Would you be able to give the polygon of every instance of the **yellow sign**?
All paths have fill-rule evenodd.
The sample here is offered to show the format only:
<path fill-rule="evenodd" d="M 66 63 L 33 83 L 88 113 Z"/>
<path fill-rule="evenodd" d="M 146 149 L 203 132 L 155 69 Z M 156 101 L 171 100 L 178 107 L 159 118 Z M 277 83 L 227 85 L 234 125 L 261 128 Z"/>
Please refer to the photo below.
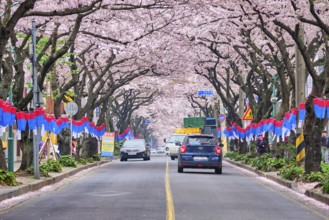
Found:
<path fill-rule="evenodd" d="M 49 134 L 49 132 L 45 132 L 45 133 L 42 137 L 42 141 L 45 142 L 47 140 L 48 136 L 48 134 L 51 140 L 52 144 L 57 144 L 57 135 L 52 133 Z"/>
<path fill-rule="evenodd" d="M 201 133 L 201 128 L 175 128 L 175 134 L 190 134 L 197 133 Z"/>
<path fill-rule="evenodd" d="M 250 107 L 249 107 L 245 113 L 243 117 L 243 120 L 253 120 L 254 118 L 252 114 L 252 111 Z"/>
<path fill-rule="evenodd" d="M 105 132 L 105 135 L 102 136 L 101 154 L 101 156 L 113 157 L 114 155 L 114 145 L 115 133 L 113 132 Z"/>

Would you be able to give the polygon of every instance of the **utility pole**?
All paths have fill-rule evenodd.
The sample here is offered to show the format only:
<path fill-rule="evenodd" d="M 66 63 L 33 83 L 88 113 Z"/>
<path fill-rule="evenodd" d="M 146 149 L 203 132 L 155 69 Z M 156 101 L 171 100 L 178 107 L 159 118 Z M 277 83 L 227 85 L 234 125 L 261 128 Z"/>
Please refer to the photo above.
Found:
<path fill-rule="evenodd" d="M 297 45 L 296 46 L 296 68 L 295 75 L 296 101 L 296 107 L 298 107 L 300 103 L 305 101 L 305 83 L 306 69 L 304 61 L 300 51 Z M 300 38 L 303 42 L 304 40 L 304 30 L 302 25 L 300 25 L 300 29 L 298 33 L 298 38 Z M 297 133 L 302 133 L 303 131 L 303 129 L 301 128 L 297 128 Z"/>
<path fill-rule="evenodd" d="M 296 59 L 295 83 L 296 95 L 295 93 L 296 99 L 296 107 L 298 107 L 300 103 L 305 101 L 305 80 L 306 70 L 304 61 L 301 52 L 298 47 L 298 45 L 296 45 L 295 53 Z M 296 127 L 296 132 L 296 161 L 298 165 L 303 165 L 300 163 L 304 162 L 305 158 L 305 145 L 303 132 L 303 128 Z M 304 30 L 302 24 L 298 24 L 300 25 L 300 27 L 297 38 L 304 42 Z"/>
<path fill-rule="evenodd" d="M 36 44 L 36 29 L 35 20 L 32 20 L 32 69 L 33 89 L 33 102 L 34 110 L 40 107 L 39 98 L 39 92 L 37 80 L 37 65 Z M 34 174 L 34 178 L 36 179 L 40 179 L 39 166 L 39 153 L 38 144 L 40 140 L 40 128 L 38 125 L 37 129 L 38 131 L 36 135 L 33 131 L 33 154 Z"/>
<path fill-rule="evenodd" d="M 13 126 L 11 125 L 9 126 L 8 141 L 8 171 L 13 172 L 14 172 L 14 151 L 13 134 Z M 9 102 L 12 103 L 12 83 L 10 86 L 9 98 Z"/>

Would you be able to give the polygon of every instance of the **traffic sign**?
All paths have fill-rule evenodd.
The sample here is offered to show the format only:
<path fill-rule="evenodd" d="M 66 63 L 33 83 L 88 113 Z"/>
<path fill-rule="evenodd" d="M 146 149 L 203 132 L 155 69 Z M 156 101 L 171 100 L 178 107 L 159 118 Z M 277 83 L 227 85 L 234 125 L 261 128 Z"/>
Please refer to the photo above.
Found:
<path fill-rule="evenodd" d="M 70 102 L 66 104 L 64 108 L 66 113 L 71 115 L 75 115 L 78 111 L 78 107 L 76 103 L 74 102 Z"/>
<path fill-rule="evenodd" d="M 220 122 L 224 122 L 226 118 L 227 117 L 223 114 L 219 114 L 219 120 Z"/>
<path fill-rule="evenodd" d="M 245 113 L 243 117 L 243 120 L 253 120 L 254 118 L 252 114 L 252 111 L 250 107 L 249 107 Z"/>
<path fill-rule="evenodd" d="M 198 96 L 211 96 L 215 93 L 211 90 L 199 90 L 197 93 Z"/>
<path fill-rule="evenodd" d="M 150 124 L 151 123 L 150 120 L 144 120 L 144 124 Z"/>

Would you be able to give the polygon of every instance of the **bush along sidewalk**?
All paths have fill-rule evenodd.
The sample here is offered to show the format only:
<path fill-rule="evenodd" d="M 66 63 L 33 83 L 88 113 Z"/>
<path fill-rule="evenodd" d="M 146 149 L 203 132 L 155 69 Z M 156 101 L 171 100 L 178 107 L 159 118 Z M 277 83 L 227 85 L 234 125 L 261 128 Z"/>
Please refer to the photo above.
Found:
<path fill-rule="evenodd" d="M 77 167 L 77 162 L 75 158 L 76 157 L 66 156 L 62 156 L 57 160 L 49 159 L 45 162 L 41 164 L 40 165 L 39 167 L 41 176 L 48 177 L 49 177 L 49 172 L 55 172 L 59 173 L 62 171 L 62 167 Z M 17 186 L 22 184 L 16 180 L 16 176 L 17 177 L 15 173 L 0 169 L 0 185 L 5 186 Z M 101 158 L 99 154 L 92 156 L 92 158 L 80 159 L 78 162 L 82 164 L 92 163 L 95 161 L 100 161 Z M 32 166 L 27 169 L 26 173 L 32 175 L 34 174 L 33 166 Z"/>
<path fill-rule="evenodd" d="M 224 157 L 238 162 L 244 164 L 249 165 L 253 167 L 257 170 L 265 172 L 277 172 L 277 174 L 284 179 L 297 182 L 299 181 L 308 182 L 316 182 L 320 183 L 316 185 L 316 188 L 321 188 L 321 192 L 324 194 L 329 194 L 329 164 L 321 163 L 322 172 L 313 172 L 309 174 L 305 174 L 304 168 L 296 166 L 296 161 L 293 159 L 277 158 L 273 158 L 272 154 L 268 153 L 264 154 L 259 157 L 252 153 L 243 154 L 239 154 L 235 152 L 227 152 Z"/>
<path fill-rule="evenodd" d="M 49 177 L 49 172 L 54 172 L 59 173 L 62 171 L 62 167 L 71 167 L 76 168 L 78 163 L 84 165 L 88 163 L 92 163 L 96 161 L 100 161 L 101 159 L 100 155 L 95 155 L 91 158 L 80 158 L 77 160 L 74 156 L 64 155 L 65 156 L 61 156 L 58 160 L 49 159 L 44 163 L 39 166 L 41 176 L 45 177 Z M 33 166 L 32 166 L 28 168 L 27 173 L 32 175 L 34 173 Z"/>
<path fill-rule="evenodd" d="M 16 186 L 21 184 L 18 182 L 17 182 L 15 174 L 12 172 L 6 171 L 2 169 L 0 169 L 0 185 L 12 186 Z"/>

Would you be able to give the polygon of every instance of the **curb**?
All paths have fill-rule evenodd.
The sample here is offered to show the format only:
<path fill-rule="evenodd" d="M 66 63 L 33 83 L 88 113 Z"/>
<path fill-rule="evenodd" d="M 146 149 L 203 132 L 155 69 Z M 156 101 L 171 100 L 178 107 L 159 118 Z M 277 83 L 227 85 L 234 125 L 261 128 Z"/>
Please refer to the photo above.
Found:
<path fill-rule="evenodd" d="M 242 164 L 238 162 L 225 158 L 224 160 L 236 166 L 240 167 L 249 171 L 255 173 L 260 176 L 262 176 L 279 184 L 286 187 L 291 189 L 294 191 L 307 196 L 323 203 L 327 205 L 329 205 L 329 195 L 316 192 L 315 190 L 306 190 L 305 193 L 300 192 L 297 188 L 297 183 L 293 181 L 287 180 L 284 179 L 276 175 L 260 171 L 248 165 Z"/>
<path fill-rule="evenodd" d="M 40 180 L 36 180 L 33 182 L 26 185 L 14 186 L 8 189 L 1 189 L 0 187 L 0 202 L 4 200 L 19 196 L 25 194 L 29 192 L 36 191 L 44 187 L 45 186 L 51 185 L 57 183 L 66 178 L 74 175 L 83 170 L 102 165 L 111 162 L 111 160 L 107 160 L 105 161 L 98 161 L 94 163 L 78 167 L 72 170 L 68 171 L 64 173 L 60 173 L 56 176 L 52 177 L 48 177 Z"/>
<path fill-rule="evenodd" d="M 319 201 L 328 205 L 329 205 L 329 195 L 325 194 L 322 194 L 317 192 L 313 190 L 306 190 L 305 195 L 309 197 L 313 198 Z"/>

